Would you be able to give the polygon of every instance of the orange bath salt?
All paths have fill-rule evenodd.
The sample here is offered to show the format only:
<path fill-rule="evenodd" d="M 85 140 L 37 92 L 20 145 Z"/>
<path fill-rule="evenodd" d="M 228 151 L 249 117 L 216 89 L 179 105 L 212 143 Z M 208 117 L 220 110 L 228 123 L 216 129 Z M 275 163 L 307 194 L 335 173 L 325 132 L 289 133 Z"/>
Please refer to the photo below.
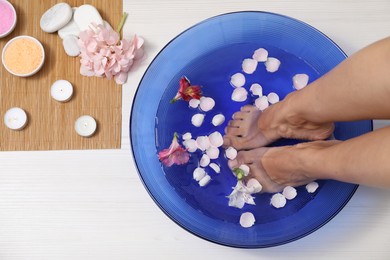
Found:
<path fill-rule="evenodd" d="M 30 39 L 26 38 L 19 38 L 9 44 L 7 48 L 4 53 L 4 63 L 6 67 L 14 73 L 23 75 L 31 73 L 35 70 L 41 65 L 42 61 L 44 55 L 40 46 L 34 41 Z"/>

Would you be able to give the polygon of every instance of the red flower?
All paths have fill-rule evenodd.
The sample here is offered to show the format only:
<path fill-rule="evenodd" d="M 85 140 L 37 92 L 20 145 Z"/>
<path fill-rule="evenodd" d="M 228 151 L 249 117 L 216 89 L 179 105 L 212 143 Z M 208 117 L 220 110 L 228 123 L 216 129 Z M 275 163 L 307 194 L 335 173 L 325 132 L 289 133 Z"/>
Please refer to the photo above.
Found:
<path fill-rule="evenodd" d="M 173 103 L 180 99 L 182 99 L 186 101 L 190 101 L 192 99 L 200 99 L 202 96 L 201 87 L 199 86 L 194 86 L 190 85 L 190 81 L 185 77 L 182 77 L 179 82 L 179 90 L 176 95 L 170 102 L 171 103 Z"/>
<path fill-rule="evenodd" d="M 158 157 L 159 159 L 165 166 L 170 167 L 174 164 L 181 165 L 187 163 L 189 160 L 189 154 L 184 148 L 179 145 L 177 138 L 177 134 L 175 133 L 171 144 L 169 148 L 163 150 L 158 153 Z"/>

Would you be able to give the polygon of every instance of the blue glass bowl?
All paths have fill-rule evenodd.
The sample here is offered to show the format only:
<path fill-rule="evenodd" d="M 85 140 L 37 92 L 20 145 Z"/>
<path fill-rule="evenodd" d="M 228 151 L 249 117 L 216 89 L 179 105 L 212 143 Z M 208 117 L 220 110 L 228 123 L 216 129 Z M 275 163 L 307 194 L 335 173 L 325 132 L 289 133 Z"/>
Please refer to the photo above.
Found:
<path fill-rule="evenodd" d="M 133 153 L 140 176 L 148 192 L 160 208 L 175 222 L 193 234 L 213 242 L 233 247 L 256 248 L 276 246 L 298 239 L 316 230 L 333 218 L 346 204 L 357 189 L 357 185 L 328 180 L 319 181 L 320 187 L 315 193 L 309 194 L 304 187 L 297 187 L 298 196 L 281 209 L 276 209 L 269 205 L 271 194 L 263 194 L 255 196 L 256 206 L 246 205 L 241 209 L 229 207 L 227 198 L 237 181 L 228 168 L 222 149 L 220 157 L 216 161 L 221 167 L 221 173 L 217 174 L 207 169 L 213 180 L 205 187 L 199 187 L 198 183 L 192 179 L 192 171 L 198 164 L 201 154 L 197 153 L 192 154 L 189 163 L 183 166 L 164 167 L 158 160 L 157 153 L 170 145 L 174 133 L 191 132 L 193 136 L 206 135 L 214 131 L 222 132 L 228 120 L 220 126 L 214 128 L 209 122 L 214 114 L 223 113 L 227 119 L 244 104 L 253 103 L 253 97 L 241 103 L 231 101 L 232 88 L 229 83 L 231 75 L 240 71 L 243 58 L 251 57 L 255 49 L 262 47 L 268 49 L 269 55 L 279 58 L 282 63 L 280 69 L 274 73 L 266 73 L 262 63 L 255 73 L 246 77 L 246 88 L 255 82 L 262 84 L 264 93 L 275 92 L 282 98 L 293 90 L 291 79 L 296 73 L 307 73 L 312 81 L 329 71 L 347 57 L 340 48 L 323 34 L 314 28 L 300 21 L 281 15 L 263 12 L 236 12 L 222 15 L 208 19 L 190 28 L 179 35 L 163 48 L 148 68 L 138 88 L 134 102 L 130 122 L 130 133 Z M 189 108 L 187 102 L 179 101 L 171 105 L 169 101 L 176 95 L 179 79 L 183 76 L 189 77 L 192 84 L 203 86 L 202 90 L 205 96 L 213 97 L 216 102 L 215 108 L 206 114 L 205 122 L 202 127 L 197 128 L 192 125 L 189 118 L 198 111 Z M 334 134 L 337 139 L 344 140 L 372 131 L 372 121 L 337 122 Z M 239 225 L 240 214 L 247 211 L 252 212 L 256 218 L 255 226 L 245 229 Z M 297 143 L 297 140 L 281 140 L 272 145 L 287 145 Z"/>

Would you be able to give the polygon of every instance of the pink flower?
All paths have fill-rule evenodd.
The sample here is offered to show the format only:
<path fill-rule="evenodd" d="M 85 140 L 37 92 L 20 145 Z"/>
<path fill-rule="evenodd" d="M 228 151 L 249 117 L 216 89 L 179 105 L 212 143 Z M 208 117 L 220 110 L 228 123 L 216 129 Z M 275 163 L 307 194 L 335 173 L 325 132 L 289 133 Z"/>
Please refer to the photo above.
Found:
<path fill-rule="evenodd" d="M 199 86 L 195 86 L 191 85 L 189 80 L 185 77 L 182 77 L 179 82 L 179 90 L 176 95 L 170 102 L 171 103 L 173 103 L 180 99 L 182 99 L 185 101 L 189 101 L 192 99 L 200 99 L 202 96 L 201 87 Z"/>
<path fill-rule="evenodd" d="M 107 28 L 102 25 L 91 24 L 90 29 L 80 32 L 78 43 L 81 52 L 80 57 L 80 61 L 81 65 L 80 69 L 80 73 L 85 76 L 90 76 L 105 77 L 108 79 L 114 78 L 117 84 L 124 84 L 127 80 L 128 73 L 135 60 L 140 59 L 143 55 L 143 51 L 142 47 L 144 42 L 142 38 L 135 35 L 132 40 L 120 39 L 120 35 L 111 28 Z"/>
<path fill-rule="evenodd" d="M 158 153 L 158 157 L 159 159 L 165 166 L 170 167 L 174 164 L 181 165 L 187 163 L 189 160 L 189 154 L 184 148 L 179 145 L 177 138 L 177 134 L 175 133 L 171 144 L 169 148 L 163 150 Z"/>

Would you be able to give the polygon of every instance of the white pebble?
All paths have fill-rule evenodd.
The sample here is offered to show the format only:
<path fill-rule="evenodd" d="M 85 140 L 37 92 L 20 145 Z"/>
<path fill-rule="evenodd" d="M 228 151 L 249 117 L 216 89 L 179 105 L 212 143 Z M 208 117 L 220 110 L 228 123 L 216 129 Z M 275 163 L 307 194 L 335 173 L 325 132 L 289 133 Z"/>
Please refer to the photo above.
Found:
<path fill-rule="evenodd" d="M 263 111 L 267 108 L 269 107 L 268 99 L 267 96 L 262 96 L 258 98 L 255 101 L 255 105 L 259 110 Z"/>
<path fill-rule="evenodd" d="M 209 166 L 211 168 L 217 173 L 220 173 L 220 166 L 218 164 L 214 163 L 210 163 Z"/>
<path fill-rule="evenodd" d="M 239 168 L 240 169 L 244 172 L 244 176 L 248 176 L 250 171 L 250 169 L 248 165 L 242 164 L 244 165 L 240 165 Z"/>
<path fill-rule="evenodd" d="M 80 30 L 76 23 L 74 22 L 73 15 L 75 11 L 78 8 L 72 8 L 73 11 L 72 18 L 65 26 L 58 30 L 58 34 L 60 38 L 64 39 L 67 36 L 72 35 L 78 37 L 80 32 Z"/>
<path fill-rule="evenodd" d="M 199 104 L 200 104 L 200 100 L 198 99 L 191 99 L 189 102 L 189 106 L 192 108 L 198 108 Z"/>
<path fill-rule="evenodd" d="M 279 68 L 281 63 L 278 59 L 273 57 L 269 57 L 265 63 L 266 69 L 267 71 L 272 73 L 277 71 Z"/>
<path fill-rule="evenodd" d="M 307 86 L 309 80 L 309 76 L 306 74 L 296 74 L 292 79 L 294 88 L 298 90 L 299 90 Z"/>
<path fill-rule="evenodd" d="M 185 140 L 183 143 L 183 144 L 186 148 L 188 152 L 192 153 L 196 151 L 198 148 L 196 141 L 193 139 L 188 139 L 190 140 Z"/>
<path fill-rule="evenodd" d="M 291 186 L 286 186 L 283 190 L 282 195 L 283 193 L 283 195 L 286 199 L 290 200 L 294 199 L 297 195 L 297 192 L 295 188 Z"/>
<path fill-rule="evenodd" d="M 234 101 L 238 102 L 242 102 L 246 100 L 247 98 L 248 93 L 246 89 L 242 87 L 239 87 L 235 88 L 232 94 L 231 99 Z"/>
<path fill-rule="evenodd" d="M 182 139 L 185 140 L 190 140 L 192 138 L 192 134 L 189 132 L 185 132 L 187 133 L 183 134 Z"/>
<path fill-rule="evenodd" d="M 255 83 L 251 85 L 250 90 L 251 91 L 253 95 L 260 96 L 264 95 L 263 94 L 262 87 L 260 84 L 256 83 Z"/>
<path fill-rule="evenodd" d="M 195 181 L 200 181 L 205 175 L 206 177 L 206 173 L 204 169 L 200 167 L 197 167 L 193 172 L 193 179 L 197 180 Z"/>
<path fill-rule="evenodd" d="M 268 101 L 269 103 L 274 104 L 278 102 L 279 102 L 279 97 L 276 93 L 272 92 L 267 95 Z"/>
<path fill-rule="evenodd" d="M 256 60 L 247 58 L 249 59 L 244 59 L 244 61 L 242 63 L 242 69 L 245 73 L 249 74 L 253 74 L 257 67 L 258 63 Z"/>
<path fill-rule="evenodd" d="M 233 87 L 241 87 L 245 85 L 245 76 L 241 73 L 237 73 L 233 75 L 232 74 L 230 82 Z"/>
<path fill-rule="evenodd" d="M 198 114 L 193 115 L 191 121 L 194 126 L 199 127 L 201 126 L 204 120 L 205 116 L 206 115 L 202 114 L 198 113 Z"/>
<path fill-rule="evenodd" d="M 220 156 L 219 155 L 220 152 L 218 148 L 214 147 L 210 146 L 212 147 L 210 147 L 206 150 L 206 154 L 211 158 L 209 159 L 216 159 Z"/>
<path fill-rule="evenodd" d="M 257 193 L 261 192 L 262 188 L 262 186 L 257 179 L 253 178 L 252 178 L 248 180 L 246 184 L 247 188 L 251 191 L 251 194 L 256 193 Z"/>
<path fill-rule="evenodd" d="M 228 159 L 233 160 L 237 157 L 237 151 L 236 149 L 232 147 L 228 147 L 225 151 L 225 154 Z"/>
<path fill-rule="evenodd" d="M 52 33 L 57 31 L 69 23 L 69 22 L 72 18 L 73 11 L 70 5 L 66 3 L 59 3 L 55 5 L 54 5 L 43 14 L 40 20 L 40 26 L 42 30 L 48 33 Z"/>
<path fill-rule="evenodd" d="M 207 167 L 210 163 L 210 158 L 207 154 L 203 154 L 201 158 L 199 163 L 201 167 Z"/>
<path fill-rule="evenodd" d="M 254 53 L 252 57 L 253 59 L 259 62 L 263 62 L 267 61 L 268 56 L 268 52 L 267 50 L 263 48 L 258 48 L 260 49 L 257 49 Z"/>
<path fill-rule="evenodd" d="M 218 114 L 214 116 L 212 120 L 212 124 L 215 126 L 218 126 L 224 123 L 225 119 L 225 116 L 222 114 Z"/>
<path fill-rule="evenodd" d="M 306 185 L 306 190 L 310 193 L 314 193 L 317 189 L 319 186 L 320 185 L 316 182 L 312 182 Z"/>
<path fill-rule="evenodd" d="M 209 175 L 205 175 L 199 182 L 199 186 L 203 187 L 207 185 L 211 180 L 211 177 Z"/>
<path fill-rule="evenodd" d="M 80 53 L 80 49 L 78 43 L 78 37 L 77 37 L 73 35 L 67 35 L 63 40 L 63 47 L 65 52 L 68 56 L 75 57 L 79 55 Z"/>
<path fill-rule="evenodd" d="M 286 203 L 286 198 L 282 195 L 284 194 L 278 193 L 277 193 L 273 195 L 271 199 L 271 205 L 275 207 L 275 208 L 279 208 L 284 207 Z"/>
<path fill-rule="evenodd" d="M 209 97 L 204 97 L 200 99 L 200 107 L 202 111 L 207 112 L 214 108 L 215 104 L 215 103 L 214 99 L 213 99 Z"/>
<path fill-rule="evenodd" d="M 83 31 L 89 29 L 91 24 L 94 23 L 98 25 L 103 25 L 103 20 L 97 9 L 93 6 L 88 4 L 83 4 L 85 5 L 82 5 L 76 9 L 73 16 L 76 23 L 82 32 Z"/>
<path fill-rule="evenodd" d="M 242 213 L 240 217 L 240 221 L 239 221 L 241 226 L 245 228 L 248 228 L 254 225 L 255 221 L 255 219 L 254 215 L 250 212 L 244 212 L 246 213 Z"/>
<path fill-rule="evenodd" d="M 202 151 L 203 151 L 207 150 L 210 146 L 210 142 L 208 137 L 206 136 L 200 136 L 196 138 L 196 143 L 198 148 Z"/>
<path fill-rule="evenodd" d="M 220 132 L 216 131 L 214 132 L 213 133 L 209 135 L 210 144 L 215 147 L 219 147 L 223 145 L 223 138 Z"/>

